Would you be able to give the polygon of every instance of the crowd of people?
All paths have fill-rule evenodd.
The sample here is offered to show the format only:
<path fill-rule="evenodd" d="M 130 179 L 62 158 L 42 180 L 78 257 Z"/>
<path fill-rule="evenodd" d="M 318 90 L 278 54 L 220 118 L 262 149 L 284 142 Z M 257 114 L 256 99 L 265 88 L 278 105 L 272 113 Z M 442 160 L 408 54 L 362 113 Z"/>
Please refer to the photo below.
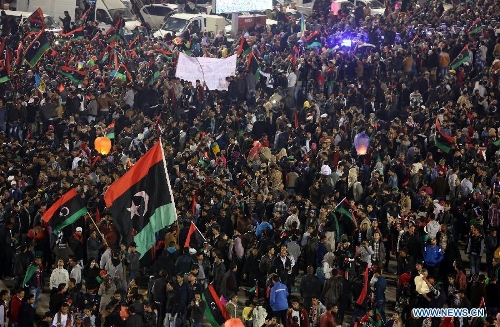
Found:
<path fill-rule="evenodd" d="M 228 318 L 240 318 L 245 326 L 328 327 L 338 326 L 437 327 L 500 326 L 500 247 L 498 233 L 500 229 L 500 124 L 498 104 L 500 97 L 500 2 L 492 0 L 465 1 L 446 10 L 440 1 L 386 1 L 385 16 L 371 15 L 370 8 L 359 5 L 353 11 L 318 0 L 311 15 L 303 25 L 281 7 L 269 12 L 279 23 L 249 31 L 231 41 L 222 33 L 183 34 L 181 38 L 169 35 L 159 41 L 141 30 L 132 40 L 108 41 L 88 18 L 83 40 L 64 42 L 52 37 L 51 48 L 33 68 L 14 58 L 9 79 L 0 84 L 0 129 L 3 141 L 0 145 L 0 278 L 14 284 L 13 290 L 1 290 L 0 326 L 27 327 L 33 326 L 150 327 L 203 326 L 207 310 L 217 310 L 203 295 L 208 286 L 213 287 Z M 102 198 L 110 184 L 124 174 L 161 136 L 179 221 L 157 235 L 157 245 L 146 254 L 137 252 L 126 236 L 118 234 L 108 211 Z M 194 56 L 224 57 L 239 53 L 236 75 L 228 77 L 228 91 L 210 90 L 201 80 L 193 84 L 175 77 L 176 60 L 181 51 Z M 91 213 L 55 235 L 41 217 L 59 197 L 73 187 L 78 191 Z M 412 308 L 485 308 L 484 318 L 460 318 L 417 317 Z M 28 26 L 11 26 L 3 35 L 5 43 L 22 55 L 22 36 L 30 33 Z M 92 149 L 96 137 L 108 135 L 114 133 L 112 152 L 103 156 Z M 36 311 L 47 281 L 50 289 L 49 313 Z M 363 133 L 370 141 L 366 154 L 358 151 L 354 138 Z M 58 69 L 62 66 L 85 73 L 80 82 Z M 185 244 L 192 222 L 202 234 Z M 123 78 L 116 78 L 117 57 L 125 68 Z M 388 289 L 395 292 L 395 306 L 388 302 Z M 240 48 L 247 43 L 250 53 Z"/>

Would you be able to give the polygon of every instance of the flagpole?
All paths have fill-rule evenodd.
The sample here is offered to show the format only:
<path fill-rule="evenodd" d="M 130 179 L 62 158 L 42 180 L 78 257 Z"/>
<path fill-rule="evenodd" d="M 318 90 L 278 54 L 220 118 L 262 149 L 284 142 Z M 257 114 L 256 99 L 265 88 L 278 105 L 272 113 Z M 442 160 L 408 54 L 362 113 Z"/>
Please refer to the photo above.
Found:
<path fill-rule="evenodd" d="M 176 223 L 178 221 L 178 217 L 176 209 L 175 202 L 173 194 L 173 190 L 171 187 L 169 175 L 166 164 L 164 151 L 161 139 L 161 136 L 159 139 L 160 147 L 162 155 L 162 159 L 166 175 L 166 179 L 168 187 L 168 188 L 170 191 L 171 202 L 174 208 L 174 213 Z"/>
<path fill-rule="evenodd" d="M 96 228 L 97 232 L 99 232 L 100 235 L 104 243 L 107 244 L 106 240 L 105 239 L 104 235 L 100 230 L 98 226 L 90 213 L 90 212 L 87 211 L 87 213 L 88 217 L 89 217 Z"/>
<path fill-rule="evenodd" d="M 191 223 L 195 226 L 196 229 L 202 237 L 204 241 L 208 241 L 207 240 L 201 232 L 196 225 L 196 223 L 195 225 L 192 221 Z"/>
<path fill-rule="evenodd" d="M 347 197 L 344 197 L 337 205 L 334 209 L 334 212 L 344 201 L 344 199 L 345 201 Z"/>

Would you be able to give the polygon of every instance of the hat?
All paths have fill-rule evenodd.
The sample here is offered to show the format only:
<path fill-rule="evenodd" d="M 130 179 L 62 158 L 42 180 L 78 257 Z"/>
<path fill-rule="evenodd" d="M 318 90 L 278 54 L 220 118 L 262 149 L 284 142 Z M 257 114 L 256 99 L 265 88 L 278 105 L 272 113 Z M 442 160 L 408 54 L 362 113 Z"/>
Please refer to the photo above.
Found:
<path fill-rule="evenodd" d="M 197 253 L 197 250 L 193 248 L 190 248 L 189 250 L 189 254 L 193 255 Z"/>
<path fill-rule="evenodd" d="M 322 113 L 320 117 L 323 118 L 327 118 L 328 116 L 328 114 L 324 113 L 323 115 Z"/>
<path fill-rule="evenodd" d="M 9 182 L 13 180 L 14 180 L 15 177 L 13 176 L 9 176 L 7 179 L 8 183 Z"/>
<path fill-rule="evenodd" d="M 83 232 L 83 231 L 82 227 L 77 227 L 76 230 L 76 232 Z"/>
<path fill-rule="evenodd" d="M 11 183 L 11 185 L 16 185 L 17 183 L 14 179 Z"/>
<path fill-rule="evenodd" d="M 303 105 L 304 108 L 310 108 L 311 107 L 309 101 L 305 101 Z"/>
<path fill-rule="evenodd" d="M 346 243 L 344 242 L 348 242 L 348 236 L 345 234 L 344 233 L 341 237 L 341 242 Z"/>
<path fill-rule="evenodd" d="M 416 260 L 415 263 L 416 264 L 422 265 L 423 266 L 424 265 L 424 261 L 422 260 Z"/>

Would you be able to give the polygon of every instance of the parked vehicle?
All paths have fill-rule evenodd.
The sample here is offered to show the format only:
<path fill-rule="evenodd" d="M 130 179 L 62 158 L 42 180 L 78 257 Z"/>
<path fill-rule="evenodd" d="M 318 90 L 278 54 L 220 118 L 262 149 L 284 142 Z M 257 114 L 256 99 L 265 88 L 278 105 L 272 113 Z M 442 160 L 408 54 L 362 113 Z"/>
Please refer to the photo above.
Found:
<path fill-rule="evenodd" d="M 103 31 L 107 31 L 111 26 L 113 22 L 118 16 L 120 13 L 125 23 L 124 32 L 126 37 L 131 36 L 134 29 L 141 24 L 128 8 L 119 0 L 101 0 L 95 2 L 95 15 L 94 15 L 99 27 Z M 81 17 L 84 12 L 84 8 L 79 5 L 81 1 L 75 0 L 17 0 L 17 9 L 21 11 L 32 13 L 40 7 L 44 13 L 54 18 L 54 20 L 58 21 L 60 17 L 64 17 L 64 12 L 68 11 L 73 22 L 75 21 L 75 17 Z"/>
<path fill-rule="evenodd" d="M 20 25 L 28 24 L 27 19 L 33 13 L 29 12 L 17 11 L 6 10 L 4 11 L 7 17 L 14 17 L 14 18 L 19 26 Z M 61 26 L 55 21 L 53 17 L 49 15 L 44 13 L 44 20 L 46 28 L 46 31 L 49 32 L 53 33 L 57 36 L 62 30 Z"/>
<path fill-rule="evenodd" d="M 214 34 L 221 30 L 226 32 L 230 32 L 231 26 L 227 26 L 225 18 L 221 16 L 213 15 L 198 14 L 176 13 L 167 18 L 167 19 L 160 29 L 153 34 L 154 37 L 161 38 L 165 36 L 169 33 L 173 36 L 181 36 L 184 32 L 189 30 L 191 34 L 199 34 L 205 32 L 210 32 Z"/>

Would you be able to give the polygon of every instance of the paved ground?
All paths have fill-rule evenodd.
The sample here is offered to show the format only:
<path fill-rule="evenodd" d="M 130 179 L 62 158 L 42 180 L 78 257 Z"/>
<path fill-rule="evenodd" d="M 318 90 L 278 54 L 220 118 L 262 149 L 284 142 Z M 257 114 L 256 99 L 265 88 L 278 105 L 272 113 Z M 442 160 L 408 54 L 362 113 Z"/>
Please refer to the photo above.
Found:
<path fill-rule="evenodd" d="M 391 273 L 384 274 L 388 281 L 388 285 L 386 293 L 387 299 L 386 316 L 390 317 L 394 309 L 395 300 L 396 292 L 396 285 L 397 277 L 395 273 L 396 269 L 396 265 L 393 257 L 391 257 L 390 265 L 389 268 Z M 45 291 L 41 296 L 40 302 L 37 309 L 37 314 L 41 315 L 49 310 L 49 291 L 47 286 Z M 0 290 L 8 288 L 11 289 L 13 288 L 13 281 L 4 281 L 0 280 Z M 240 308 L 241 310 L 246 299 L 246 295 L 244 291 L 240 291 L 239 296 Z M 348 314 L 344 322 L 344 326 L 349 326 L 350 321 L 350 317 Z M 461 250 L 462 259 L 467 262 L 469 258 Z M 465 246 L 461 243 L 460 248 L 462 248 Z M 484 257 L 483 259 L 483 265 L 485 262 Z"/>

